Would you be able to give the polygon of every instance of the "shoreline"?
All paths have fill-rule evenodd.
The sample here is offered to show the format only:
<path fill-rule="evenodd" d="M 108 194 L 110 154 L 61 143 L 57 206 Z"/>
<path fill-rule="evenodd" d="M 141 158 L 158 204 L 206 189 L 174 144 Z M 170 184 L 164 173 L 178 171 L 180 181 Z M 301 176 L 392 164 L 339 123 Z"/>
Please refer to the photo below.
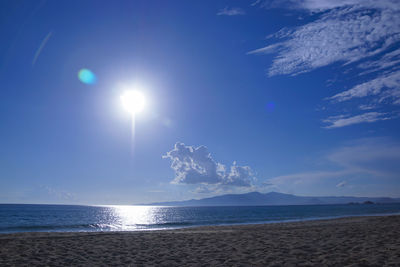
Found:
<path fill-rule="evenodd" d="M 321 221 L 325 221 L 343 219 L 351 218 L 368 217 L 377 217 L 396 216 L 400 216 L 400 211 L 395 213 L 370 214 L 354 215 L 333 216 L 323 217 L 314 217 L 302 219 L 294 219 L 284 220 L 255 222 L 245 223 L 220 224 L 208 225 L 201 225 L 189 226 L 176 228 L 154 229 L 145 230 L 129 231 L 126 232 L 133 232 L 141 231 L 145 232 L 150 231 L 160 231 L 177 230 L 190 228 L 207 227 L 220 227 L 230 226 L 263 225 L 277 224 L 296 223 L 306 222 Z M 124 232 L 126 231 L 111 231 L 114 232 Z M 108 231 L 103 231 L 106 232 Z"/>
<path fill-rule="evenodd" d="M 351 218 L 366 217 L 375 217 L 396 216 L 400 216 L 400 212 L 393 213 L 366 214 L 356 215 L 345 215 L 339 216 L 317 217 L 313 217 L 301 219 L 292 219 L 286 220 L 266 221 L 254 222 L 234 223 L 218 224 L 196 225 L 183 226 L 179 227 L 159 228 L 154 228 L 131 230 L 84 230 L 78 231 L 70 230 L 48 230 L 26 231 L 20 231 L 0 232 L 0 237 L 4 235 L 16 234 L 35 233 L 114 233 L 145 232 L 164 231 L 185 229 L 189 229 L 201 227 L 216 227 L 235 226 L 258 225 L 263 225 L 292 223 L 296 223 L 316 221 L 334 220 L 341 219 Z"/>
<path fill-rule="evenodd" d="M 69 265 L 80 266 L 89 265 L 93 266 L 104 265 L 163 265 L 167 266 L 186 265 L 196 266 L 205 265 L 231 265 L 271 266 L 294 265 L 307 266 L 338 265 L 343 266 L 355 264 L 357 265 L 396 266 L 400 265 L 400 228 L 400 215 L 386 215 L 382 216 L 363 216 L 295 222 L 216 226 L 204 226 L 176 229 L 148 231 L 64 232 L 31 232 L 7 234 L 0 235 L 0 266 L 27 265 L 33 266 L 42 265 L 64 266 Z"/>
<path fill-rule="evenodd" d="M 212 229 L 216 228 L 235 228 L 250 227 L 276 225 L 286 226 L 291 226 L 296 224 L 315 223 L 326 223 L 333 222 L 337 221 L 339 223 L 343 221 L 352 220 L 352 221 L 361 218 L 370 218 L 393 217 L 399 217 L 400 221 L 400 213 L 392 213 L 388 214 L 382 214 L 360 215 L 355 215 L 332 217 L 298 219 L 279 221 L 256 222 L 246 223 L 221 224 L 205 225 L 200 225 L 186 226 L 174 228 L 166 228 L 160 229 L 156 228 L 152 229 L 126 230 L 118 230 L 114 231 L 110 230 L 102 231 L 38 231 L 16 232 L 6 233 L 0 233 L 0 240 L 4 237 L 8 235 L 13 236 L 34 234 L 35 235 L 46 234 L 44 235 L 61 234 L 122 234 L 126 233 L 131 234 L 139 233 L 170 232 L 174 232 L 191 230 L 196 231 L 197 229 L 212 228 Z"/>

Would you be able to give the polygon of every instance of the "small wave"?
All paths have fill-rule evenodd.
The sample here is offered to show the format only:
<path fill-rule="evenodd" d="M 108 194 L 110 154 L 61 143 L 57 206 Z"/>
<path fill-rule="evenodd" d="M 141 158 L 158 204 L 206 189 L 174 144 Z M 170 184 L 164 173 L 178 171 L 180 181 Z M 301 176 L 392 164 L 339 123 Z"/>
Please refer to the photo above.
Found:
<path fill-rule="evenodd" d="M 89 229 L 91 225 L 89 224 L 77 224 L 73 225 L 29 225 L 18 226 L 0 227 L 0 233 L 19 232 L 28 231 L 26 232 L 39 231 L 67 231 L 65 230 L 75 231 L 79 229 Z"/>
<path fill-rule="evenodd" d="M 52 225 L 25 225 L 4 227 L 0 227 L 0 233 L 30 232 L 59 232 L 64 231 L 68 232 L 83 231 L 129 231 L 136 230 L 157 229 L 178 228 L 188 226 L 192 226 L 196 224 L 189 222 L 165 222 L 167 223 L 147 224 L 143 224 L 123 225 L 117 224 L 95 223 L 90 224 Z"/>
<path fill-rule="evenodd" d="M 186 226 L 195 225 L 195 223 L 191 222 L 167 222 L 163 223 L 147 224 L 135 224 L 136 226 L 143 227 L 158 227 L 158 226 L 162 227 L 166 227 L 171 226 L 171 227 L 176 226 Z"/>

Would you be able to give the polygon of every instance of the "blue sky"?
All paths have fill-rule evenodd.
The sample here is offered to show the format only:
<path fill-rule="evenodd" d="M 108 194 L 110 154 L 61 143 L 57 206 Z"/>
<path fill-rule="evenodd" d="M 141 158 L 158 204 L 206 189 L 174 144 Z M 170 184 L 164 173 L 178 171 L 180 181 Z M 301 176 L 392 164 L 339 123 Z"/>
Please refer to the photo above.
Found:
<path fill-rule="evenodd" d="M 316 0 L 293 1 L 145 1 L 1 1 L 0 6 L 1 15 L 0 72 L 0 203 L 45 203 L 128 204 L 207 197 L 226 193 L 263 192 L 275 191 L 303 195 L 400 196 L 400 108 L 400 6 L 398 1 Z M 121 107 L 120 96 L 127 87 L 140 89 L 148 100 L 145 110 L 136 116 L 134 138 L 132 142 L 131 118 Z M 88 68 L 96 77 L 96 82 L 89 84 L 79 81 L 78 72 Z"/>

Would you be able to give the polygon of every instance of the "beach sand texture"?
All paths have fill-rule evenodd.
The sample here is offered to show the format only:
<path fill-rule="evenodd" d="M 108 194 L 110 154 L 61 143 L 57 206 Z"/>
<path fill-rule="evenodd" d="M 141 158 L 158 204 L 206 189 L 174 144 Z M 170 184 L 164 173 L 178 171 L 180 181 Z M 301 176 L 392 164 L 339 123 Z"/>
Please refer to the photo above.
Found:
<path fill-rule="evenodd" d="M 316 221 L 272 224 L 232 226 L 215 226 L 145 232 L 64 233 L 21 233 L 0 235 L 0 266 L 166 266 L 358 266 L 400 266 L 400 216 L 383 216 L 381 217 L 358 217 Z"/>

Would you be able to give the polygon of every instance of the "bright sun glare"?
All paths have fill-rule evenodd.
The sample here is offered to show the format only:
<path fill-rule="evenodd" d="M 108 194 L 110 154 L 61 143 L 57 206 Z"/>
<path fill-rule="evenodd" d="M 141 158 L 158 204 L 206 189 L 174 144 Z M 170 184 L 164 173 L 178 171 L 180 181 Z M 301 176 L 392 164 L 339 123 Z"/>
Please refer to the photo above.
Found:
<path fill-rule="evenodd" d="M 132 90 L 127 90 L 122 94 L 120 98 L 124 109 L 133 115 L 140 112 L 144 109 L 146 103 L 144 95 L 140 91 Z"/>

